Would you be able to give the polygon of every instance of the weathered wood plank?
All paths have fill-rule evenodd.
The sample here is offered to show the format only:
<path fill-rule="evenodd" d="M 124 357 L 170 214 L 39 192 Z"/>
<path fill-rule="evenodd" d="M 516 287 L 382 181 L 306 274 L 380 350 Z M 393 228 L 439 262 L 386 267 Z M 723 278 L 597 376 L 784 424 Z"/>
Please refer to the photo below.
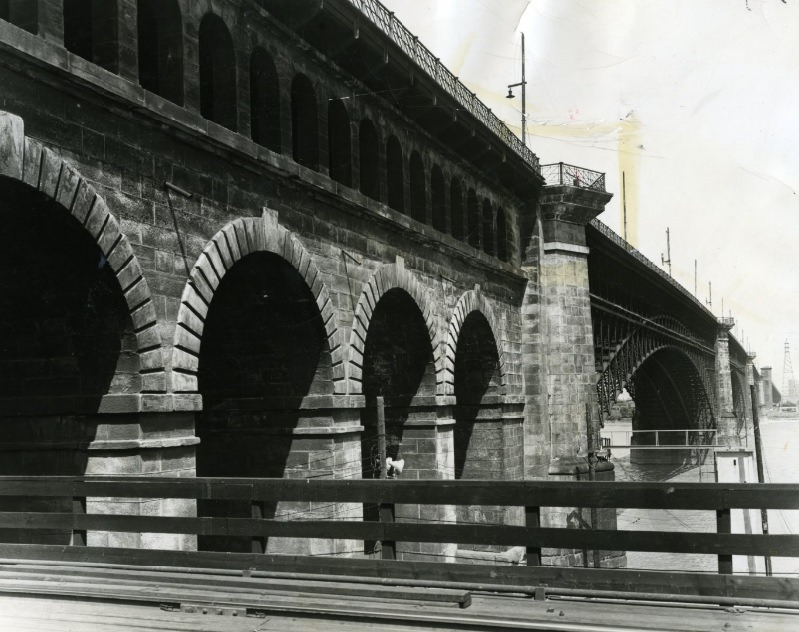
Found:
<path fill-rule="evenodd" d="M 505 586 L 519 592 L 534 593 L 536 586 L 544 585 L 550 588 L 561 588 L 639 592 L 657 592 L 661 594 L 723 596 L 759 599 L 799 600 L 799 578 L 784 577 L 736 576 L 674 572 L 643 571 L 632 569 L 602 569 L 542 566 L 518 566 L 502 567 L 425 562 L 411 562 L 329 557 L 183 551 L 174 551 L 45 545 L 0 544 L 0 560 L 7 564 L 13 560 L 103 564 L 132 568 L 147 567 L 151 568 L 220 571 L 233 571 L 241 573 L 276 573 L 314 575 L 334 575 L 393 580 L 416 581 L 423 585 L 460 587 L 464 589 L 483 590 Z"/>
<path fill-rule="evenodd" d="M 596 530 L 528 527 L 499 525 L 362 522 L 322 520 L 294 521 L 262 520 L 246 518 L 182 517 L 97 514 L 19 513 L 0 513 L 0 528 L 15 529 L 73 529 L 85 531 L 172 533 L 265 538 L 273 537 L 318 538 L 404 542 L 444 543 L 522 546 L 529 548 L 558 548 L 619 550 L 724 555 L 739 555 L 799 557 L 799 535 L 779 534 L 728 534 L 681 532 Z"/>
<path fill-rule="evenodd" d="M 728 508 L 799 509 L 799 485 L 785 484 L 654 483 L 533 481 L 487 481 L 355 480 L 237 479 L 196 478 L 192 479 L 167 479 L 144 477 L 119 478 L 107 477 L 76 478 L 64 477 L 0 477 L 0 495 L 144 498 L 179 498 L 306 501 L 429 504 L 476 504 L 549 507 L 564 506 L 669 509 L 701 509 L 712 511 Z"/>

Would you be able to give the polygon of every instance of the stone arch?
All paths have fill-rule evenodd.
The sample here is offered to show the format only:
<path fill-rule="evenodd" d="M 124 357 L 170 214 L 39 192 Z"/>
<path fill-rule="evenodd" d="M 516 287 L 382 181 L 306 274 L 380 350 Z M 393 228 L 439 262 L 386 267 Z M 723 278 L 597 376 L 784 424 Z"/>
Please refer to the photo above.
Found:
<path fill-rule="evenodd" d="M 402 259 L 398 258 L 397 263 L 385 265 L 376 271 L 366 285 L 356 307 L 349 348 L 349 394 L 362 394 L 362 373 L 364 350 L 370 322 L 376 306 L 385 293 L 396 288 L 404 290 L 414 301 L 422 314 L 429 335 L 436 375 L 437 390 L 440 389 L 443 365 L 443 361 L 435 319 L 422 287 L 411 271 L 405 269 Z"/>
<path fill-rule="evenodd" d="M 126 236 L 122 233 L 118 221 L 109 210 L 104 199 L 76 168 L 38 141 L 24 136 L 24 119 L 11 113 L 0 111 L 0 176 L 19 181 L 37 190 L 54 201 L 72 215 L 94 239 L 115 275 L 127 304 L 134 330 L 141 368 L 154 376 L 162 376 L 164 368 L 156 313 L 150 290 L 140 265 Z M 155 386 L 145 389 L 151 392 L 162 392 L 162 387 Z M 154 377 L 147 381 L 156 385 L 159 380 Z"/>
<path fill-rule="evenodd" d="M 497 345 L 502 394 L 506 394 L 507 357 L 504 351 L 503 339 L 499 336 L 500 330 L 497 320 L 489 303 L 478 287 L 463 294 L 454 308 L 450 322 L 447 336 L 443 366 L 443 380 L 440 384 L 441 394 L 454 395 L 455 360 L 457 344 L 463 324 L 470 313 L 476 311 L 482 314 L 488 322 Z"/>
<path fill-rule="evenodd" d="M 322 319 L 331 353 L 334 393 L 345 393 L 345 371 L 333 305 L 320 273 L 311 256 L 298 239 L 289 231 L 278 224 L 276 213 L 267 213 L 261 218 L 239 218 L 227 224 L 211 238 L 192 269 L 182 295 L 175 331 L 172 355 L 172 385 L 174 392 L 198 392 L 197 374 L 205 320 L 215 292 L 227 271 L 239 260 L 252 252 L 269 252 L 279 255 L 295 268 L 303 278 L 314 297 Z"/>

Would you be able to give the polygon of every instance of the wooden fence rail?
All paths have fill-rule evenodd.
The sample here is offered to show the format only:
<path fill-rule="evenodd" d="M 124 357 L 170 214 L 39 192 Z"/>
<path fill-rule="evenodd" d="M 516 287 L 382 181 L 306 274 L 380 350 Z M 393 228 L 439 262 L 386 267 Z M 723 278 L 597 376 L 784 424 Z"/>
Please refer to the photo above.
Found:
<path fill-rule="evenodd" d="M 731 509 L 799 509 L 799 486 L 782 484 L 629 483 L 528 481 L 520 482 L 476 481 L 227 479 L 201 478 L 176 479 L 143 477 L 6 477 L 0 477 L 0 503 L 3 497 L 59 497 L 72 499 L 72 511 L 0 511 L 0 529 L 73 531 L 72 545 L 86 546 L 86 532 L 164 533 L 246 537 L 253 539 L 253 552 L 263 552 L 266 538 L 277 537 L 383 541 L 385 558 L 393 559 L 395 542 L 403 542 L 522 546 L 527 548 L 529 566 L 540 564 L 541 548 L 710 554 L 719 556 L 719 573 L 732 573 L 732 555 L 799 557 L 799 535 L 729 534 Z M 540 526 L 541 507 L 624 508 L 708 510 L 716 514 L 717 533 L 634 531 L 552 528 Z M 162 516 L 86 513 L 87 498 L 233 500 L 250 502 L 253 508 L 252 517 Z M 522 506 L 527 520 L 525 526 L 440 523 L 393 522 L 394 508 L 398 504 Z M 381 508 L 380 521 L 321 519 L 284 520 L 263 518 L 263 503 L 277 501 L 378 504 Z"/>

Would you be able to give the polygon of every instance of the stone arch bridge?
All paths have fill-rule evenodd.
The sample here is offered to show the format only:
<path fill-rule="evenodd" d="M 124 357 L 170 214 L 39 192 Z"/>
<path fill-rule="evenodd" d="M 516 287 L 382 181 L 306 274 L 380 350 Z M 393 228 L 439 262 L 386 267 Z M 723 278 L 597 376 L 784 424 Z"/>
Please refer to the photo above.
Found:
<path fill-rule="evenodd" d="M 389 454 L 406 459 L 405 477 L 520 479 L 573 474 L 586 466 L 578 452 L 588 444 L 587 411 L 607 406 L 622 387 L 634 394 L 651 425 L 709 427 L 744 414 L 751 360 L 707 310 L 594 220 L 609 199 L 601 174 L 561 164 L 547 167 L 376 0 L 128 0 L 8 1 L 0 3 L 0 402 L 0 474 L 124 474 L 359 478 L 375 476 L 376 400 L 384 398 Z M 279 516 L 309 516 L 330 509 L 283 505 L 265 509 Z M 124 511 L 166 512 L 176 508 L 144 501 Z M 248 507 L 200 507 L 234 516 Z M 470 519 L 439 507 L 436 519 Z M 491 520 L 514 520 L 499 507 Z M 111 545 L 121 536 L 97 535 Z M 336 512 L 369 510 L 336 506 Z M 202 546 L 239 546 L 209 541 Z"/>

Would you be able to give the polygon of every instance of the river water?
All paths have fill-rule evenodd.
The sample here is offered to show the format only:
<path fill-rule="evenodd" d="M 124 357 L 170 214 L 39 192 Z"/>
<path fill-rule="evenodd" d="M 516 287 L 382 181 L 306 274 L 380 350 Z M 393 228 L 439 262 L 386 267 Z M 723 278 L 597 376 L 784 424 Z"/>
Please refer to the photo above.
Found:
<path fill-rule="evenodd" d="M 765 481 L 775 483 L 799 483 L 799 419 L 783 419 L 765 419 L 760 423 L 763 446 Z M 622 509 L 618 515 L 618 529 L 634 530 L 715 532 L 715 511 L 690 511 Z M 646 481 L 669 480 L 684 482 L 715 482 L 713 468 L 711 464 L 676 473 L 673 466 L 639 466 L 630 463 L 628 454 L 620 451 L 618 455 L 611 458 L 615 466 L 616 481 Z M 717 572 L 717 560 L 716 556 L 627 552 L 627 568 Z M 769 510 L 768 515 L 770 533 L 799 534 L 799 511 Z M 776 558 L 772 559 L 773 575 L 799 576 L 799 558 Z M 759 511 L 755 523 L 759 529 Z M 749 446 L 755 445 L 749 436 Z"/>

